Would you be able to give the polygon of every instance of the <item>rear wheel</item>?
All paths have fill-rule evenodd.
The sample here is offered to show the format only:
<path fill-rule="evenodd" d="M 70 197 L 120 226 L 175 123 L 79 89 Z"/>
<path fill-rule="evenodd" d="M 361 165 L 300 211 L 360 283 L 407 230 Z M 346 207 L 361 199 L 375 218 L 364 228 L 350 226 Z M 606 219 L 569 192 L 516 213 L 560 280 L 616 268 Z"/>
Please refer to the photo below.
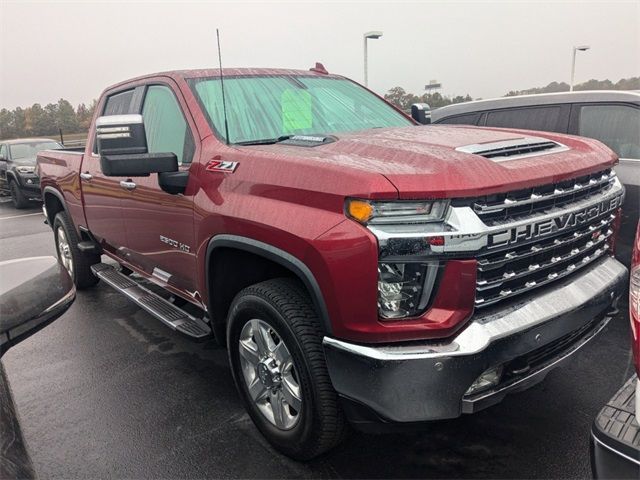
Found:
<path fill-rule="evenodd" d="M 329 379 L 322 346 L 322 330 L 310 299 L 298 282 L 290 279 L 274 279 L 246 288 L 237 295 L 231 307 L 227 332 L 227 342 L 234 379 L 246 409 L 259 430 L 276 449 L 297 460 L 309 460 L 333 448 L 345 437 L 347 426 L 335 392 Z"/>
<path fill-rule="evenodd" d="M 94 276 L 90 269 L 91 265 L 95 264 L 100 262 L 100 255 L 96 254 L 91 254 L 80 251 L 77 246 L 79 241 L 74 227 L 70 220 L 65 212 L 60 212 L 55 217 L 53 225 L 57 254 L 60 261 L 69 273 L 78 289 L 82 289 L 90 287 L 94 285 L 98 282 L 98 278 Z"/>
<path fill-rule="evenodd" d="M 16 181 L 15 180 L 10 182 L 10 189 L 11 197 L 14 207 L 18 209 L 23 209 L 29 206 L 29 202 L 27 198 L 20 189 Z"/>

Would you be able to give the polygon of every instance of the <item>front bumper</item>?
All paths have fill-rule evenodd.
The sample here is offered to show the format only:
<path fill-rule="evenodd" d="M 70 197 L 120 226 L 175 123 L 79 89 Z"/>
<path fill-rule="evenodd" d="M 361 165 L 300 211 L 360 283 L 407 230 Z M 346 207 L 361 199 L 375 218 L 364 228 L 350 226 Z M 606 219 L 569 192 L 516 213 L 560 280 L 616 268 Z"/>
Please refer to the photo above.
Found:
<path fill-rule="evenodd" d="M 594 478 L 623 478 L 636 479 L 640 478 L 640 428 L 636 415 L 635 404 L 640 393 L 640 382 L 634 374 L 598 414 L 592 428 L 591 439 L 591 465 Z"/>
<path fill-rule="evenodd" d="M 414 342 L 407 344 L 364 346 L 325 337 L 324 346 L 329 373 L 334 387 L 351 405 L 360 405 L 378 422 L 408 423 L 459 417 L 463 413 L 471 413 L 499 402 L 509 393 L 524 389 L 542 380 L 551 369 L 557 366 L 599 333 L 610 320 L 609 314 L 623 291 L 627 278 L 627 269 L 611 257 L 606 257 L 585 268 L 582 272 L 524 299 L 481 311 L 472 318 L 466 328 L 453 338 L 445 341 Z M 496 387 L 474 395 L 465 395 L 469 388 L 485 370 L 502 365 L 507 373 Z M 351 421 L 367 423 L 360 415 Z M 352 418 L 354 409 L 349 407 L 347 414 Z"/>
<path fill-rule="evenodd" d="M 26 174 L 17 174 L 18 184 L 20 189 L 29 199 L 34 200 L 41 200 L 41 192 L 40 183 L 38 175 L 26 173 Z"/>

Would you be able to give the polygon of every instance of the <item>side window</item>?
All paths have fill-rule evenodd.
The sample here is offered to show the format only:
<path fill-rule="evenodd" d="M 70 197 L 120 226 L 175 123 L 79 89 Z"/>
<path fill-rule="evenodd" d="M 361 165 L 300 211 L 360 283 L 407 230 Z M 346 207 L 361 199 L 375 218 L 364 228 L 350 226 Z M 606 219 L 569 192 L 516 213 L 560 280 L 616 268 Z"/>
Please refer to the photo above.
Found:
<path fill-rule="evenodd" d="M 578 127 L 578 135 L 593 138 L 602 142 L 612 149 L 620 158 L 640 159 L 640 108 L 624 105 L 585 105 L 580 108 Z"/>
<path fill-rule="evenodd" d="M 6 144 L 2 144 L 1 146 L 0 144 L 0 157 L 7 159 L 8 157 L 8 150 Z"/>
<path fill-rule="evenodd" d="M 165 86 L 155 85 L 148 88 L 144 101 L 142 113 L 147 137 L 148 151 L 152 153 L 162 153 L 171 152 L 176 154 L 179 164 L 190 163 L 193 157 L 194 145 L 192 136 L 180 107 L 171 89 Z"/>
<path fill-rule="evenodd" d="M 485 126 L 515 128 L 555 132 L 559 131 L 559 123 L 561 112 L 561 106 L 550 106 L 548 107 L 522 108 L 488 112 L 486 120 Z"/>
<path fill-rule="evenodd" d="M 131 105 L 135 91 L 132 89 L 115 94 L 108 97 L 106 103 L 103 114 L 103 116 L 118 115 L 131 113 Z"/>
<path fill-rule="evenodd" d="M 477 112 L 472 114 L 468 114 L 449 117 L 437 122 L 439 124 L 458 124 L 471 125 L 475 125 L 478 117 Z"/>
<path fill-rule="evenodd" d="M 132 103 L 135 90 L 133 89 L 108 96 L 106 102 L 102 115 L 103 116 L 119 115 L 124 114 L 133 113 L 132 108 Z M 96 154 L 98 153 L 97 146 L 97 142 L 94 137 L 92 153 Z"/>

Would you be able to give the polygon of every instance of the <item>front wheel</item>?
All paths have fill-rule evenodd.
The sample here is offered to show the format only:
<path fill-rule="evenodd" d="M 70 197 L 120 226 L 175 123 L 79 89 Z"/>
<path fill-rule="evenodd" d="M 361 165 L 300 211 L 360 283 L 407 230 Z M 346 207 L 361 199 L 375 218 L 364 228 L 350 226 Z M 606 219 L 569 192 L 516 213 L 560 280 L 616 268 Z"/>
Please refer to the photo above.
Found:
<path fill-rule="evenodd" d="M 29 202 L 27 198 L 20 189 L 16 181 L 10 181 L 10 192 L 12 201 L 15 208 L 19 209 L 23 209 L 29 206 Z"/>
<path fill-rule="evenodd" d="M 322 346 L 322 330 L 310 299 L 298 282 L 290 279 L 274 279 L 246 288 L 237 295 L 230 309 L 227 340 L 233 376 L 246 409 L 258 429 L 277 450 L 297 460 L 309 460 L 333 448 L 344 438 L 347 427 L 336 393 L 329 379 Z"/>
<path fill-rule="evenodd" d="M 75 228 L 65 212 L 60 212 L 55 217 L 53 225 L 57 254 L 60 261 L 69 273 L 78 289 L 84 289 L 93 286 L 98 282 L 98 278 L 94 276 L 90 269 L 91 265 L 95 264 L 100 262 L 100 255 L 94 254 L 90 254 L 80 251 L 77 246 L 79 242 Z"/>

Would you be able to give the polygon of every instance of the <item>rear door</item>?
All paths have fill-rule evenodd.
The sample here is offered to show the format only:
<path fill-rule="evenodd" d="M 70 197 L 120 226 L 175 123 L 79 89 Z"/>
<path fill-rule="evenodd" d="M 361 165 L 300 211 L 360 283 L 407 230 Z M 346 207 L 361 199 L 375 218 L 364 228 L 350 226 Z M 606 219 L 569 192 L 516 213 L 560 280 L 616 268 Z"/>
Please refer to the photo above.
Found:
<path fill-rule="evenodd" d="M 123 218 L 127 237 L 127 256 L 129 261 L 154 277 L 157 282 L 169 285 L 195 298 L 196 247 L 194 240 L 194 197 L 189 186 L 184 194 L 168 194 L 160 188 L 157 173 L 147 176 L 126 179 L 136 185 L 122 197 Z M 196 131 L 177 86 L 171 82 L 146 85 L 141 111 L 144 121 L 149 153 L 162 153 L 171 152 L 177 155 L 180 170 L 189 170 L 192 164 L 197 163 L 199 144 L 192 132 Z M 191 177 L 190 186 L 194 183 Z"/>
<path fill-rule="evenodd" d="M 95 137 L 95 125 L 88 141 L 88 147 L 84 156 L 80 175 L 87 225 L 92 234 L 99 240 L 105 250 L 126 260 L 122 249 L 127 242 L 122 212 L 122 200 L 128 193 L 120 184 L 127 179 L 120 177 L 110 177 L 103 174 L 101 169 Z M 142 88 L 130 88 L 107 95 L 102 107 L 101 115 L 106 116 L 133 113 L 140 108 Z"/>

